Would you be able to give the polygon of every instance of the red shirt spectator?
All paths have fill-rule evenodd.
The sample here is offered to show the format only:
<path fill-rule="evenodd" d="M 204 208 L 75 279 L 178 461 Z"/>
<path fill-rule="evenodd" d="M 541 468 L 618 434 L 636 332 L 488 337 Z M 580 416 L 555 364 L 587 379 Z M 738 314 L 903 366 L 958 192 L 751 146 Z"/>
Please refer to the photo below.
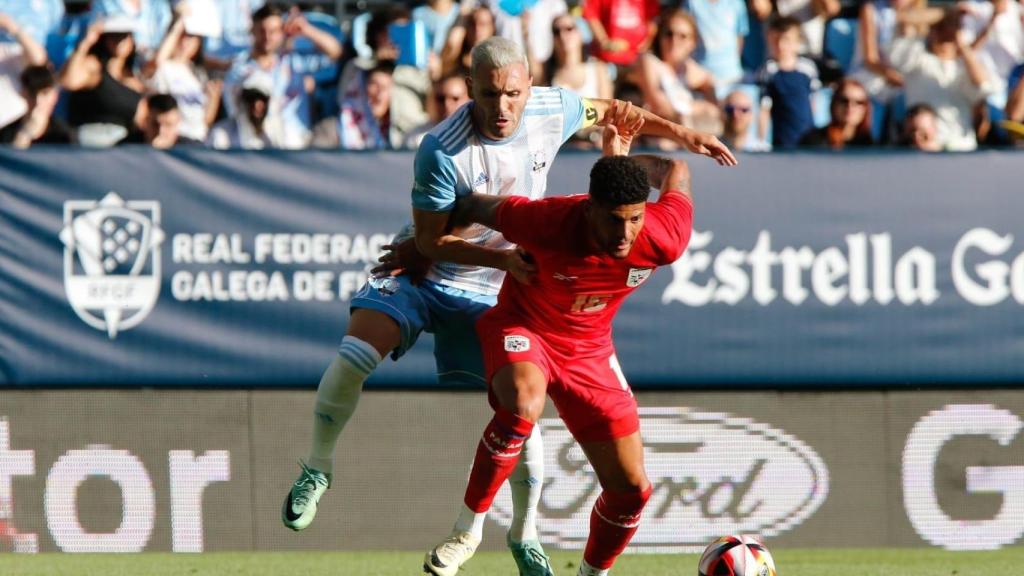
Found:
<path fill-rule="evenodd" d="M 594 40 L 593 52 L 596 57 L 604 61 L 620 65 L 628 65 L 633 63 L 639 53 L 646 50 L 655 34 L 654 21 L 660 10 L 659 0 L 585 0 L 583 7 L 583 15 L 592 29 Z"/>

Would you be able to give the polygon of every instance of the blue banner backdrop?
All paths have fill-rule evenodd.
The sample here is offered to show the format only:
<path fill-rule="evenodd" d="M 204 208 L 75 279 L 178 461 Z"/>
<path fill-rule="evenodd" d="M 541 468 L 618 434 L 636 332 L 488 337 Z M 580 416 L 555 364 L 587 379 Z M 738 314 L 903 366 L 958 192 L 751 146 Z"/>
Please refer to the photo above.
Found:
<path fill-rule="evenodd" d="M 209 386 L 315 386 L 346 328 L 348 302 L 391 235 L 408 221 L 412 154 L 274 153 L 214 153 L 204 150 L 163 152 L 141 149 L 98 151 L 53 149 L 22 152 L 0 149 L 0 385 Z M 696 204 L 695 232 L 686 256 L 655 275 L 624 306 L 615 324 L 621 365 L 634 386 L 656 388 L 714 385 L 900 385 L 1022 382 L 1024 378 L 1024 243 L 1018 242 L 1024 208 L 1020 178 L 1024 155 L 1009 153 L 932 156 L 886 153 L 858 155 L 798 154 L 742 157 L 739 168 L 720 168 L 704 158 L 692 159 Z M 371 386 L 434 386 L 432 344 L 426 337 L 399 363 L 388 362 L 371 380 Z M 562 153 L 548 182 L 552 194 L 585 192 L 594 154 Z"/>

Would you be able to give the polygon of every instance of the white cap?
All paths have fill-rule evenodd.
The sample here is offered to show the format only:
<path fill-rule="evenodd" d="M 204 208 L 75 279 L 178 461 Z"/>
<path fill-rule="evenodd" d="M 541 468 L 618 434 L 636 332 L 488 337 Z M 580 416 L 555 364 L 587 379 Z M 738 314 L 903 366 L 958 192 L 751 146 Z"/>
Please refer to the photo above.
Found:
<path fill-rule="evenodd" d="M 219 38 L 222 34 L 222 26 L 219 13 L 216 6 L 212 0 L 187 0 L 187 14 L 184 18 L 184 27 L 187 34 L 197 36 Z"/>
<path fill-rule="evenodd" d="M 134 34 L 137 30 L 136 20 L 125 14 L 114 14 L 103 19 L 103 33 L 130 33 Z"/>
<path fill-rule="evenodd" d="M 269 98 L 273 91 L 273 80 L 269 74 L 261 71 L 257 71 L 248 75 L 242 83 L 242 90 L 254 90 L 263 93 Z"/>

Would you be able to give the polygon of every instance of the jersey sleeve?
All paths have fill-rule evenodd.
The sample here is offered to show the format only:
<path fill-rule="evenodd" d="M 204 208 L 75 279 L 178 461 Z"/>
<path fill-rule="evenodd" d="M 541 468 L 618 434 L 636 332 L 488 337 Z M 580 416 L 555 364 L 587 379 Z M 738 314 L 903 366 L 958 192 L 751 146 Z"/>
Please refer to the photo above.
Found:
<path fill-rule="evenodd" d="M 453 159 L 442 150 L 436 136 L 428 135 L 421 143 L 414 160 L 414 181 L 412 191 L 412 206 L 416 209 L 433 212 L 446 212 L 453 210 L 456 197 L 457 173 Z"/>
<path fill-rule="evenodd" d="M 651 235 L 651 244 L 654 252 L 650 255 L 659 265 L 669 265 L 680 258 L 688 245 L 692 230 L 693 208 L 692 200 L 684 194 L 676 192 L 670 192 L 655 202 L 648 204 L 645 227 Z"/>
<path fill-rule="evenodd" d="M 561 88 L 557 88 L 560 94 L 563 114 L 563 123 L 562 144 L 566 141 L 574 134 L 581 129 L 590 126 L 596 121 L 596 111 L 591 112 L 593 119 L 588 124 L 588 110 L 593 110 L 592 106 L 588 106 L 589 102 L 572 91 Z"/>

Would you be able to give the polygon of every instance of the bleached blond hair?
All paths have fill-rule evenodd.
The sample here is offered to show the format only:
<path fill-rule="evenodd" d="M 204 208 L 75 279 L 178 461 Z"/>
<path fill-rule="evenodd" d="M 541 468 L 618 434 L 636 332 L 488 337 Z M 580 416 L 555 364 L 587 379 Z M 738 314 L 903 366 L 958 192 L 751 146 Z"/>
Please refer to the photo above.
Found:
<path fill-rule="evenodd" d="M 525 53 L 515 42 L 499 36 L 493 36 L 480 43 L 471 50 L 471 74 L 474 78 L 478 70 L 485 66 L 497 69 L 521 62 L 528 69 L 529 65 Z"/>

